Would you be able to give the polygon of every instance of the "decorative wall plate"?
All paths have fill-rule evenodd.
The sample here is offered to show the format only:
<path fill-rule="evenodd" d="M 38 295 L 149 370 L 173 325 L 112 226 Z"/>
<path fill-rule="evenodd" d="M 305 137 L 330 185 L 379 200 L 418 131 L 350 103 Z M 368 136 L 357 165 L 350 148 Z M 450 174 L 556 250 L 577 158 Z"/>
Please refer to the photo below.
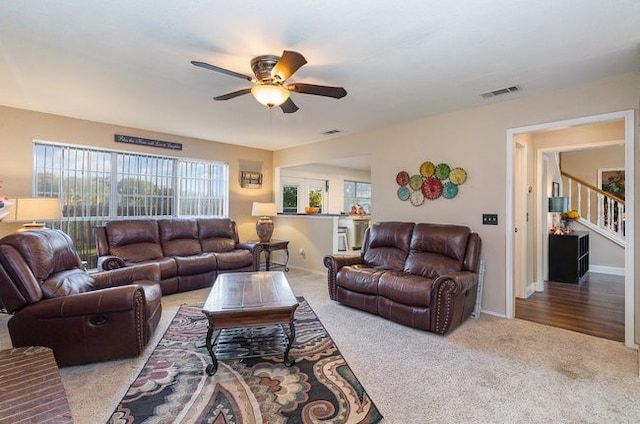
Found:
<path fill-rule="evenodd" d="M 460 185 L 464 183 L 465 182 L 467 178 L 467 174 L 465 170 L 463 168 L 457 167 L 450 171 L 449 178 L 452 183 L 456 185 Z"/>
<path fill-rule="evenodd" d="M 423 180 L 422 176 L 417 174 L 412 176 L 411 177 L 409 181 L 409 187 L 413 190 L 420 190 L 421 186 L 422 186 Z"/>
<path fill-rule="evenodd" d="M 404 186 L 399 187 L 397 191 L 397 195 L 398 197 L 401 201 L 405 201 L 409 199 L 411 191 L 409 188 L 403 185 Z"/>
<path fill-rule="evenodd" d="M 438 179 L 443 180 L 447 180 L 445 179 L 449 178 L 450 169 L 449 165 L 448 165 L 444 163 L 441 163 L 436 166 L 435 171 L 435 175 Z"/>
<path fill-rule="evenodd" d="M 418 206 L 422 205 L 424 201 L 424 197 L 422 191 L 419 190 L 411 192 L 410 197 L 410 203 L 414 206 Z"/>
<path fill-rule="evenodd" d="M 442 197 L 446 198 L 447 199 L 451 199 L 455 197 L 458 193 L 458 186 L 449 181 L 446 181 L 443 186 Z"/>
<path fill-rule="evenodd" d="M 407 185 L 409 181 L 409 174 L 405 171 L 401 171 L 397 174 L 396 179 L 396 181 L 398 185 L 403 186 Z"/>
<path fill-rule="evenodd" d="M 434 174 L 435 167 L 433 163 L 429 161 L 423 162 L 420 168 L 420 174 L 424 177 L 430 177 Z"/>
<path fill-rule="evenodd" d="M 435 177 L 430 177 L 426 179 L 422 185 L 421 190 L 422 194 L 428 199 L 433 200 L 439 198 L 442 194 L 443 189 L 443 185 L 441 180 Z"/>

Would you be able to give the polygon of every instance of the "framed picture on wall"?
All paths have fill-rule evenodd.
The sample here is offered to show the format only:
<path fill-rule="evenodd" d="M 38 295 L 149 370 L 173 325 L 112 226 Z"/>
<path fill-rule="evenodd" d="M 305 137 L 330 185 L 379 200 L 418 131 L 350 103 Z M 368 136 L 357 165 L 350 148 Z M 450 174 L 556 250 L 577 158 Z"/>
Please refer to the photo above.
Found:
<path fill-rule="evenodd" d="M 552 197 L 558 197 L 560 194 L 560 186 L 558 182 L 552 182 Z"/>
<path fill-rule="evenodd" d="M 598 168 L 598 187 L 604 191 L 625 201 L 625 172 L 624 168 Z"/>

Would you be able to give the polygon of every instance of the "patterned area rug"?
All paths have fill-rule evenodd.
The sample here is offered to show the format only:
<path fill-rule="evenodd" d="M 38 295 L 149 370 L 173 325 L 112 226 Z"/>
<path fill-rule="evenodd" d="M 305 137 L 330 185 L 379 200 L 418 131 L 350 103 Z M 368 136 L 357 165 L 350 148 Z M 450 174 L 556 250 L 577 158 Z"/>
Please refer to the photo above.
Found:
<path fill-rule="evenodd" d="M 208 423 L 213 424 L 298 423 L 377 423 L 382 420 L 382 416 L 343 358 L 335 344 L 304 298 L 299 298 L 300 305 L 295 314 L 296 338 L 289 354 L 296 363 L 290 367 L 284 365 L 282 355 L 249 357 L 241 359 L 220 360 L 217 373 L 211 377 L 206 374 L 205 368 L 211 361 L 204 343 L 208 321 L 201 311 L 203 305 L 186 305 L 181 307 L 161 340 L 138 377 L 114 412 L 109 423 Z"/>

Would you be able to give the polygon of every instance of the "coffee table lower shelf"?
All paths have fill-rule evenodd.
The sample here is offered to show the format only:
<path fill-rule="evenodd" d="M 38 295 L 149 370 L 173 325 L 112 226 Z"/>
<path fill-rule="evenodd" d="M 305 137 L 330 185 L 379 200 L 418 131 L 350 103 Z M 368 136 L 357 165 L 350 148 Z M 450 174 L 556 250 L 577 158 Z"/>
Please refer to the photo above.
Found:
<path fill-rule="evenodd" d="M 290 322 L 288 335 L 285 324 L 251 327 L 230 328 L 215 330 L 209 325 L 206 338 L 206 347 L 212 360 L 211 364 L 207 365 L 206 370 L 207 374 L 212 376 L 217 372 L 219 359 L 237 359 L 279 355 L 283 353 L 285 366 L 292 366 L 296 361 L 288 355 L 295 338 L 295 325 Z M 216 331 L 215 339 L 213 336 Z"/>

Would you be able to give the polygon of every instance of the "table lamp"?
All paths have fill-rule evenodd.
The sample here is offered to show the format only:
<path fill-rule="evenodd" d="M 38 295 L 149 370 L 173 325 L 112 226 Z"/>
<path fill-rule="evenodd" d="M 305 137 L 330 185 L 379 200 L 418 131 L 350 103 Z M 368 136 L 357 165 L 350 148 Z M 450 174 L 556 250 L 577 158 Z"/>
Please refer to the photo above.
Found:
<path fill-rule="evenodd" d="M 548 200 L 548 210 L 550 213 L 554 213 L 553 224 L 554 227 L 559 228 L 560 226 L 560 214 L 568 211 L 568 198 L 560 196 L 561 197 L 550 197 Z"/>
<path fill-rule="evenodd" d="M 58 198 L 18 198 L 15 202 L 13 214 L 7 221 L 24 222 L 28 222 L 23 225 L 22 231 L 37 229 L 41 229 L 45 227 L 44 223 L 37 221 L 58 220 L 62 219 L 62 212 L 61 203 Z"/>
<path fill-rule="evenodd" d="M 256 216 L 260 217 L 256 224 L 256 232 L 261 243 L 267 243 L 270 241 L 273 231 L 274 225 L 271 217 L 276 215 L 276 207 L 275 203 L 264 203 L 254 202 L 252 208 L 252 216 Z"/>

